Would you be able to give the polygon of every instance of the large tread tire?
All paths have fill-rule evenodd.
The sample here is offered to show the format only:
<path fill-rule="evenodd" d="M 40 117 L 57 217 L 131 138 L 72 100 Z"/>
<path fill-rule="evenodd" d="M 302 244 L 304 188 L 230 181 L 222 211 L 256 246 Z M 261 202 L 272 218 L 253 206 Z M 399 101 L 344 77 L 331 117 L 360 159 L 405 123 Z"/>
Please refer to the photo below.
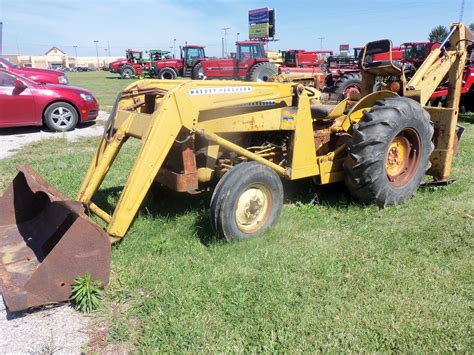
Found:
<path fill-rule="evenodd" d="M 363 203 L 375 203 L 382 208 L 391 205 L 404 203 L 415 194 L 425 175 L 430 166 L 429 157 L 434 148 L 432 141 L 434 129 L 430 122 L 430 117 L 427 111 L 418 103 L 411 99 L 402 97 L 393 97 L 377 101 L 370 111 L 366 111 L 360 123 L 353 126 L 353 137 L 348 146 L 348 153 L 344 165 L 346 175 L 345 182 L 352 195 Z M 407 171 L 399 174 L 401 185 L 394 184 L 389 178 L 387 169 L 389 149 L 394 140 L 409 131 L 416 139 L 419 149 L 410 151 L 416 157 L 410 161 L 415 161 Z"/>
<path fill-rule="evenodd" d="M 64 132 L 72 130 L 76 127 L 79 120 L 79 116 L 77 111 L 71 104 L 64 102 L 56 102 L 46 108 L 43 119 L 46 126 L 51 130 L 57 132 Z"/>
<path fill-rule="evenodd" d="M 205 78 L 203 67 L 201 61 L 194 66 L 194 67 L 192 71 L 192 79 L 195 80 L 204 80 Z"/>
<path fill-rule="evenodd" d="M 283 203 L 283 187 L 280 178 L 275 171 L 257 162 L 244 162 L 234 167 L 222 177 L 215 189 L 211 201 L 211 224 L 214 230 L 223 235 L 228 241 L 239 240 L 246 240 L 262 234 L 266 230 L 275 222 L 280 215 Z M 245 193 L 256 186 L 264 187 L 269 202 L 267 207 L 264 211 L 262 219 L 256 225 L 254 229 L 244 230 L 238 222 L 237 211 L 239 205 L 239 201 Z"/>
<path fill-rule="evenodd" d="M 165 80 L 174 80 L 177 78 L 177 74 L 175 70 L 172 68 L 164 68 L 158 71 L 158 79 Z"/>
<path fill-rule="evenodd" d="M 248 74 L 248 81 L 255 82 L 263 82 L 270 81 L 271 77 L 276 74 L 278 73 L 278 69 L 273 63 L 267 62 L 262 62 L 255 64 L 250 70 Z"/>
<path fill-rule="evenodd" d="M 125 65 L 120 68 L 120 75 L 122 79 L 124 79 L 133 78 L 136 74 L 135 68 L 133 66 L 129 65 Z"/>
<path fill-rule="evenodd" d="M 356 89 L 357 88 L 359 92 L 361 92 L 362 84 L 362 78 L 360 73 L 349 73 L 347 74 L 341 75 L 334 85 L 330 88 L 330 92 L 340 93 L 347 97 L 348 93 L 348 90 L 352 88 Z"/>

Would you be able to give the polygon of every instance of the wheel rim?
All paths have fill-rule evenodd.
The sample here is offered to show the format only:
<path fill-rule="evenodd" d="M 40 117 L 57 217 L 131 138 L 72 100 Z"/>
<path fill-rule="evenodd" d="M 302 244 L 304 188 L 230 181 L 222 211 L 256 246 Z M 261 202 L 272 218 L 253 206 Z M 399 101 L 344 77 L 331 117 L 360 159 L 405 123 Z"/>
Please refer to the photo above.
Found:
<path fill-rule="evenodd" d="M 124 76 L 132 76 L 132 74 L 133 74 L 131 69 L 127 68 L 123 71 Z"/>
<path fill-rule="evenodd" d="M 248 187 L 238 198 L 235 212 L 235 216 L 237 227 L 242 231 L 246 233 L 251 233 L 256 231 L 265 225 L 270 215 L 272 203 L 272 197 L 268 188 L 260 184 L 256 184 Z"/>
<path fill-rule="evenodd" d="M 257 76 L 257 82 L 266 82 L 274 75 L 274 71 L 269 68 L 265 68 L 260 71 Z"/>
<path fill-rule="evenodd" d="M 68 108 L 64 107 L 58 107 L 54 109 L 54 110 L 51 114 L 51 119 L 55 127 L 63 129 L 68 127 L 72 124 L 74 117 L 73 113 Z"/>
<path fill-rule="evenodd" d="M 416 173 L 419 161 L 421 149 L 421 140 L 417 132 L 414 129 L 408 128 L 399 132 L 389 145 L 386 158 L 386 170 L 388 179 L 391 185 L 395 187 L 401 187 L 408 184 Z"/>
<path fill-rule="evenodd" d="M 168 72 L 164 72 L 163 74 L 162 72 L 162 79 L 168 80 L 172 80 L 174 76 L 173 77 L 172 73 Z"/>

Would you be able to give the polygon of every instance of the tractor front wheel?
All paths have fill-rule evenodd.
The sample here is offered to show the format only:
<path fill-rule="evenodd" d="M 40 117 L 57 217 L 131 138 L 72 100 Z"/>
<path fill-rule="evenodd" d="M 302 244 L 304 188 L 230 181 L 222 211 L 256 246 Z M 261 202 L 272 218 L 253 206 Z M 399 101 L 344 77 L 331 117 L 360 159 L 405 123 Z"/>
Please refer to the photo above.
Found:
<path fill-rule="evenodd" d="M 352 195 L 363 203 L 375 203 L 381 207 L 403 203 L 413 196 L 423 180 L 424 176 L 430 165 L 429 158 L 434 147 L 432 142 L 433 130 L 428 112 L 418 103 L 411 99 L 402 97 L 391 97 L 384 100 L 377 101 L 370 111 L 366 111 L 360 123 L 353 127 L 353 137 L 348 146 L 348 153 L 344 166 L 346 174 L 345 182 Z"/>
<path fill-rule="evenodd" d="M 125 79 L 132 78 L 136 75 L 136 71 L 135 70 L 132 66 L 126 65 L 120 69 L 120 74 L 122 79 Z"/>
<path fill-rule="evenodd" d="M 270 81 L 273 75 L 277 74 L 278 73 L 278 69 L 273 63 L 267 62 L 262 62 L 255 64 L 249 71 L 248 76 L 248 80 L 254 82 L 265 82 Z"/>
<path fill-rule="evenodd" d="M 205 79 L 205 75 L 204 70 L 202 66 L 202 63 L 197 63 L 194 67 L 192 71 L 192 79 L 195 80 L 203 80 Z"/>
<path fill-rule="evenodd" d="M 361 73 L 349 73 L 341 76 L 339 78 L 334 85 L 330 88 L 330 92 L 340 93 L 344 95 L 344 97 L 349 97 L 351 92 L 355 92 L 359 93 L 361 92 L 362 82 Z"/>
<path fill-rule="evenodd" d="M 281 211 L 283 203 L 283 189 L 281 181 L 275 171 L 264 165 L 257 162 L 244 162 L 234 167 L 222 177 L 215 189 L 211 201 L 211 224 L 217 232 L 225 236 L 228 241 L 237 240 L 246 240 L 261 234 L 275 222 Z"/>
<path fill-rule="evenodd" d="M 162 68 L 158 73 L 158 78 L 164 80 L 174 80 L 177 78 L 177 74 L 175 70 L 171 68 Z"/>

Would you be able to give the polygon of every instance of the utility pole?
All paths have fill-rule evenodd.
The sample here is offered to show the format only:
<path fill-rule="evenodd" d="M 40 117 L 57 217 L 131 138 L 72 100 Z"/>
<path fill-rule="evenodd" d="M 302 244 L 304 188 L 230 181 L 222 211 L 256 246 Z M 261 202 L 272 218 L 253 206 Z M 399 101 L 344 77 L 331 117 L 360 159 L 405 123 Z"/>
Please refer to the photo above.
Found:
<path fill-rule="evenodd" d="M 97 69 L 98 71 L 100 67 L 99 58 L 98 49 L 98 45 L 99 41 L 98 40 L 94 40 L 95 45 L 96 43 L 96 47 L 97 63 Z"/>
<path fill-rule="evenodd" d="M 239 38 L 240 32 L 237 32 L 236 37 L 236 41 L 239 41 Z"/>
<path fill-rule="evenodd" d="M 176 58 L 176 52 L 175 54 L 176 44 L 176 38 L 174 38 L 173 41 L 173 58 Z"/>
<path fill-rule="evenodd" d="M 223 57 L 226 57 L 227 55 L 227 31 L 231 28 L 225 27 L 227 28 L 222 28 L 223 32 L 224 30 L 223 45 Z"/>
<path fill-rule="evenodd" d="M 106 60 L 105 64 L 107 67 L 108 63 L 108 48 L 104 48 L 105 53 L 106 57 Z"/>
<path fill-rule="evenodd" d="M 109 39 L 107 42 L 108 52 L 108 54 L 111 55 L 110 46 Z"/>
<path fill-rule="evenodd" d="M 459 22 L 462 22 L 464 9 L 465 2 L 466 1 L 462 0 L 461 4 L 460 15 Z"/>
<path fill-rule="evenodd" d="M 324 49 L 323 48 L 323 40 L 326 38 L 324 37 L 318 37 L 318 38 L 320 41 L 320 50 Z"/>
<path fill-rule="evenodd" d="M 0 22 L 0 55 L 4 54 L 3 53 L 3 22 Z"/>
<path fill-rule="evenodd" d="M 77 68 L 78 64 L 77 49 L 78 46 L 76 45 L 72 46 L 74 47 L 75 53 L 75 65 Z"/>

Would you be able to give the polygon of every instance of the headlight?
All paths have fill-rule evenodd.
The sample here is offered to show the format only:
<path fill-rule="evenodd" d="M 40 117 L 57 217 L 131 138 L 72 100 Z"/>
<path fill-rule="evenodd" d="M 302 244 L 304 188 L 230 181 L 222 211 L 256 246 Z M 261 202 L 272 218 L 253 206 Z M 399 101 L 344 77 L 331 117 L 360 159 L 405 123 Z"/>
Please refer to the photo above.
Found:
<path fill-rule="evenodd" d="M 62 84 L 68 84 L 68 80 L 66 76 L 67 75 L 61 75 L 59 78 L 59 83 Z"/>
<path fill-rule="evenodd" d="M 80 93 L 80 95 L 85 101 L 89 102 L 93 102 L 94 100 L 93 96 L 89 94 Z"/>

